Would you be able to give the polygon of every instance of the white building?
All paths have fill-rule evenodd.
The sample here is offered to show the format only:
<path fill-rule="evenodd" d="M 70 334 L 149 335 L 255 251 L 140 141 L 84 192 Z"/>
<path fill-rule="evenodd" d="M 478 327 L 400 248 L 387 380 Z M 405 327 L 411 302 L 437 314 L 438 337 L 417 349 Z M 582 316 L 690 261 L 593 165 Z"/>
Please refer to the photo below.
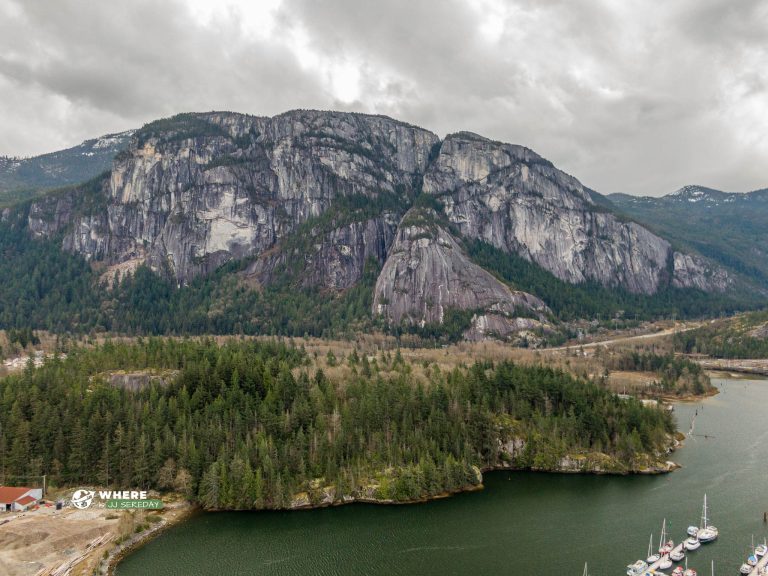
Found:
<path fill-rule="evenodd" d="M 6 487 L 0 486 L 0 512 L 23 512 L 36 505 L 42 498 L 42 489 L 38 488 L 20 487 Z"/>

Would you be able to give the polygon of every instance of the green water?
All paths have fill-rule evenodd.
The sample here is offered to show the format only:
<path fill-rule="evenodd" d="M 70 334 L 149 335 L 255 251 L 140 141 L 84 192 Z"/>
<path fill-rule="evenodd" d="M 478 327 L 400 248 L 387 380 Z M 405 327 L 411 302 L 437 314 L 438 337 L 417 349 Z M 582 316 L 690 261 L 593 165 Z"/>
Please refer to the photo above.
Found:
<path fill-rule="evenodd" d="M 421 505 L 395 507 L 362 505 L 298 512 L 222 513 L 200 514 L 172 529 L 127 558 L 117 569 L 118 576 L 159 575 L 182 576 L 209 575 L 388 575 L 581 574 L 586 560 L 593 576 L 624 574 L 626 565 L 646 555 L 650 532 L 657 540 L 663 518 L 677 542 L 689 524 L 698 524 L 704 492 L 708 495 L 712 520 L 720 528 L 720 539 L 688 555 L 691 566 L 708 575 L 712 558 L 718 574 L 737 574 L 753 534 L 760 542 L 767 534 L 762 512 L 768 509 L 768 381 L 717 380 L 722 393 L 702 403 L 676 406 L 679 427 L 686 432 L 697 409 L 694 433 L 710 437 L 693 436 L 673 458 L 684 467 L 671 475 L 651 477 L 611 477 L 499 472 L 486 475 L 486 490 Z"/>

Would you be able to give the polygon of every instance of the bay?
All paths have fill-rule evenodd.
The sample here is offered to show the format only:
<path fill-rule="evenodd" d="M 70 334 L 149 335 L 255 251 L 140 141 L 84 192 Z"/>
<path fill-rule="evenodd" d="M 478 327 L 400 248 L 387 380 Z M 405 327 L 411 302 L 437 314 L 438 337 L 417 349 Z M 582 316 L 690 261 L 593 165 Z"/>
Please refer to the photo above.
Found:
<path fill-rule="evenodd" d="M 698 524 L 705 492 L 708 496 L 712 521 L 720 530 L 720 539 L 689 554 L 689 565 L 708 575 L 711 558 L 720 574 L 736 574 L 753 536 L 761 543 L 768 533 L 762 517 L 768 503 L 768 380 L 714 379 L 721 393 L 702 402 L 676 404 L 675 411 L 679 428 L 686 433 L 694 420 L 694 433 L 672 457 L 683 468 L 666 476 L 606 476 L 503 472 L 485 474 L 485 490 L 419 505 L 397 506 L 354 505 L 308 511 L 200 513 L 168 531 L 127 557 L 117 568 L 117 576 L 161 575 L 175 576 L 242 575 L 369 575 L 581 574 L 586 561 L 593 575 L 624 574 L 626 565 L 646 556 L 650 533 L 657 544 L 663 518 L 675 542 L 683 538 L 687 525 Z"/>

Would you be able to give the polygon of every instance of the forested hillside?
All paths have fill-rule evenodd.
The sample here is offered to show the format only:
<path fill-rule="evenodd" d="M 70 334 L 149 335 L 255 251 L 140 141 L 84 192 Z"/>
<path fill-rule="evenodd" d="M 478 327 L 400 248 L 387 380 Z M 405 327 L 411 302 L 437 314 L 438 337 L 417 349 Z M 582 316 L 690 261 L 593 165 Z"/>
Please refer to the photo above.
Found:
<path fill-rule="evenodd" d="M 350 369 L 345 379 L 329 378 L 304 351 L 275 342 L 233 341 L 220 346 L 211 341 L 149 339 L 133 344 L 107 343 L 95 349 L 72 349 L 66 357 L 0 380 L 0 459 L 6 476 L 46 475 L 56 485 L 126 486 L 179 491 L 206 507 L 237 509 L 279 508 L 357 499 L 405 501 L 427 497 L 480 483 L 477 469 L 501 467 L 559 470 L 565 457 L 578 456 L 583 469 L 622 472 L 653 466 L 667 449 L 674 426 L 668 413 L 620 400 L 599 386 L 548 368 L 484 363 L 443 374 L 435 365 L 419 378 L 397 352 L 369 358 L 354 352 L 342 360 Z M 110 377 L 113 371 L 149 370 L 152 376 L 143 388 L 131 392 Z"/>
<path fill-rule="evenodd" d="M 734 318 L 719 320 L 697 329 L 676 334 L 674 340 L 677 351 L 688 354 L 695 353 L 708 355 L 716 358 L 747 359 L 768 358 L 768 310 L 741 315 Z"/>
<path fill-rule="evenodd" d="M 765 286 L 768 281 L 768 226 L 768 188 L 747 193 L 728 193 L 699 186 L 687 186 L 674 193 L 658 198 L 614 194 L 609 196 L 610 201 L 622 211 L 683 248 L 693 250 L 751 278 Z"/>
<path fill-rule="evenodd" d="M 345 336 L 361 330 L 386 329 L 394 333 L 413 332 L 429 340 L 456 341 L 470 325 L 473 311 L 447 311 L 442 324 L 422 327 L 386 326 L 371 315 L 374 288 L 381 264 L 372 258 L 365 262 L 359 282 L 340 291 L 303 286 L 303 251 L 310 240 L 297 235 L 293 250 L 300 256 L 285 261 L 274 272 L 275 280 L 266 286 L 254 284 L 247 273 L 253 259 L 245 259 L 222 266 L 209 276 L 200 277 L 181 287 L 143 266 L 121 279 L 104 276 L 78 256 L 62 251 L 54 240 L 32 239 L 23 219 L 0 223 L 0 329 L 44 329 L 59 333 L 110 332 L 131 335 L 259 334 L 297 336 Z M 634 294 L 593 284 L 568 284 L 530 262 L 483 243 L 466 242 L 468 256 L 516 290 L 539 294 L 560 322 L 586 318 L 645 320 L 675 315 L 679 318 L 721 314 L 759 305 L 747 295 L 718 295 L 692 289 L 670 288 L 652 296 Z M 561 342 L 560 328 L 550 335 L 551 342 Z"/>
<path fill-rule="evenodd" d="M 0 208 L 36 196 L 42 191 L 69 185 L 79 184 L 88 180 L 110 168 L 115 155 L 128 145 L 133 132 L 129 131 L 124 133 L 106 135 L 102 137 L 88 140 L 75 147 L 34 157 L 20 158 L 0 156 Z"/>

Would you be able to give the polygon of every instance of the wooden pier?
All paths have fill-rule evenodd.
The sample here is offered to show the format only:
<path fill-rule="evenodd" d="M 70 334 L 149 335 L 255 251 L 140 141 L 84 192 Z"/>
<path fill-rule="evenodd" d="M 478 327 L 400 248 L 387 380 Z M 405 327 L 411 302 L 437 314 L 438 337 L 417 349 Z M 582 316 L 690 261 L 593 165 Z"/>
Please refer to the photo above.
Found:
<path fill-rule="evenodd" d="M 752 570 L 749 574 L 749 576 L 760 576 L 766 573 L 768 570 L 765 566 L 768 566 L 768 554 L 766 554 L 761 558 L 760 558 L 756 566 Z"/>

